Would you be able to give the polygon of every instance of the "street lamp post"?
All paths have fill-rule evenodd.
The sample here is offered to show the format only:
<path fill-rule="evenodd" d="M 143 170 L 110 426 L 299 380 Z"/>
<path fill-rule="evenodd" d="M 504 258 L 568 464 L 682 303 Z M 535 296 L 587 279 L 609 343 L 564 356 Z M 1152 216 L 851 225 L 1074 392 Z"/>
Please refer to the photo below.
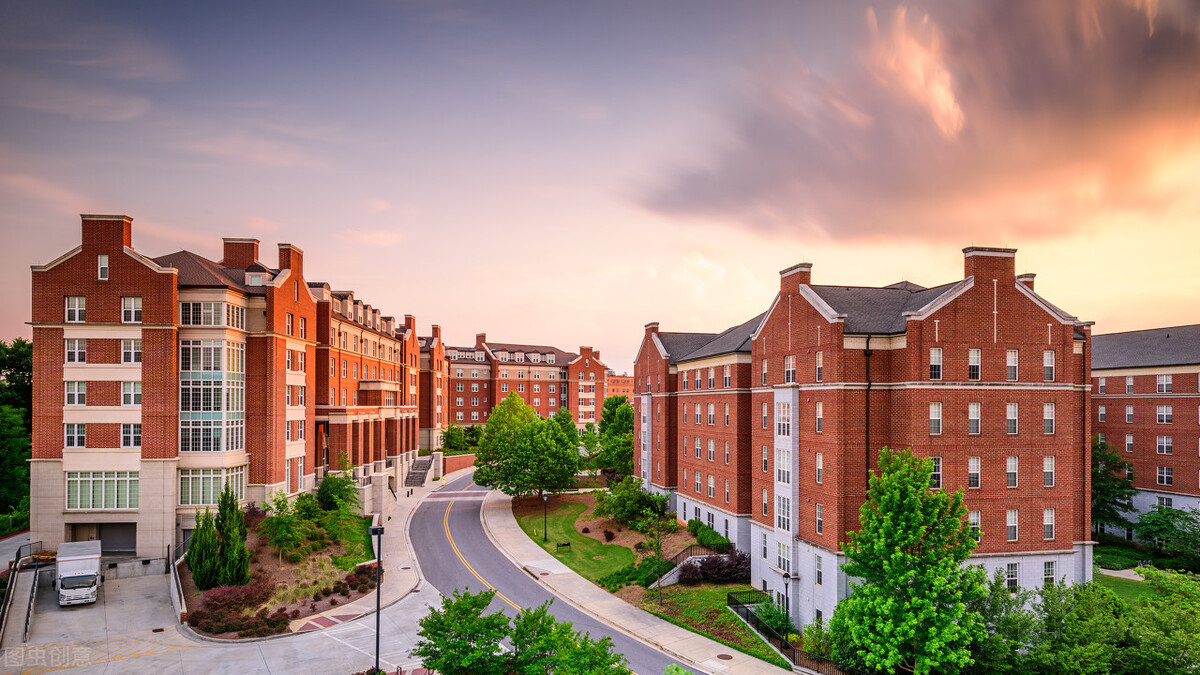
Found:
<path fill-rule="evenodd" d="M 377 601 L 376 622 L 375 668 L 375 673 L 379 673 L 380 631 L 381 578 L 382 552 L 381 540 L 384 530 L 384 526 L 371 526 L 368 533 L 376 537 L 376 597 Z"/>
<path fill-rule="evenodd" d="M 788 617 L 789 621 L 791 620 L 790 606 L 789 583 L 791 576 L 789 571 L 784 571 L 782 574 L 785 592 L 784 593 L 784 610 Z"/>
<path fill-rule="evenodd" d="M 542 496 L 543 500 L 544 512 L 543 537 L 543 541 L 546 542 L 548 541 L 546 528 L 547 526 L 547 504 L 548 498 L 547 494 L 543 490 Z"/>

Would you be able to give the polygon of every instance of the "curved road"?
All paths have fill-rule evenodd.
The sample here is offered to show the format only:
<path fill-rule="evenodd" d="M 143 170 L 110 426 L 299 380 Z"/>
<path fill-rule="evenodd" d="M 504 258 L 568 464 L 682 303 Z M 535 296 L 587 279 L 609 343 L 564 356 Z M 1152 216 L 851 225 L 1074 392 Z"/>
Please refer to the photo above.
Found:
<path fill-rule="evenodd" d="M 684 666 L 664 653 L 604 624 L 555 596 L 520 569 L 495 547 L 483 529 L 481 519 L 482 493 L 485 489 L 474 486 L 469 476 L 453 481 L 433 494 L 471 490 L 460 499 L 428 498 L 420 504 L 412 517 L 410 529 L 411 542 L 425 580 L 446 596 L 463 587 L 475 593 L 493 587 L 497 592 L 490 609 L 503 611 L 512 617 L 519 608 L 534 607 L 548 600 L 555 600 L 550 610 L 559 620 L 572 622 L 576 630 L 587 632 L 594 638 L 611 637 L 616 650 L 628 659 L 630 668 L 641 675 L 659 675 L 669 663 Z"/>

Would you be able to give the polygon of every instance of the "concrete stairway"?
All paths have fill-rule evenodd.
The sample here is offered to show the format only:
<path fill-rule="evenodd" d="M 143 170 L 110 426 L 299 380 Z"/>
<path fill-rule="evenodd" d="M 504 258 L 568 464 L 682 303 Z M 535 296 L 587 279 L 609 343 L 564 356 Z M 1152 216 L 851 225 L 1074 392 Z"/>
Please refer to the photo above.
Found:
<path fill-rule="evenodd" d="M 428 474 L 432 466 L 432 457 L 419 457 L 410 468 L 409 472 L 405 478 L 404 487 L 422 487 L 425 483 Z"/>

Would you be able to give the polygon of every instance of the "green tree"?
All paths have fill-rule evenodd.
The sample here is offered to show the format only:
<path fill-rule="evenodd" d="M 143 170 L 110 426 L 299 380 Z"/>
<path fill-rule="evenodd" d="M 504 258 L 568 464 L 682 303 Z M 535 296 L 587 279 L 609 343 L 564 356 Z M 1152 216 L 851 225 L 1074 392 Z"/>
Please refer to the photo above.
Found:
<path fill-rule="evenodd" d="M 443 430 L 442 441 L 443 447 L 450 450 L 463 451 L 467 450 L 467 442 L 465 432 L 463 428 L 452 423 Z"/>
<path fill-rule="evenodd" d="M 975 633 L 982 629 L 980 616 L 966 606 L 984 593 L 984 575 L 978 567 L 962 565 L 977 545 L 968 523 L 961 490 L 951 494 L 930 487 L 932 461 L 915 456 L 910 450 L 894 452 L 885 446 L 880 452 L 879 471 L 871 474 L 867 499 L 860 510 L 861 531 L 847 533 L 845 573 L 863 580 L 852 585 L 852 594 L 837 607 L 844 616 L 848 643 L 859 652 L 869 668 L 916 673 L 955 673 L 971 662 L 969 645 Z"/>
<path fill-rule="evenodd" d="M 0 480 L 0 511 L 6 512 L 18 506 L 30 493 L 30 475 L 29 460 L 31 456 L 31 437 L 23 419 L 22 411 L 8 405 L 2 405 L 0 409 L 0 475 L 4 475 L 4 480 Z"/>
<path fill-rule="evenodd" d="M 1085 673 L 1098 675 L 1124 672 L 1120 659 L 1128 642 L 1129 630 L 1129 607 L 1105 586 L 1092 582 L 1078 585 L 1056 584 L 1045 585 L 1039 590 L 1034 609 L 1036 615 L 1034 644 L 1027 656 L 1033 673 Z"/>
<path fill-rule="evenodd" d="M 1091 458 L 1092 464 L 1092 523 L 1113 527 L 1123 528 L 1133 525 L 1125 515 L 1133 509 L 1132 498 L 1138 490 L 1133 486 L 1132 464 L 1124 459 L 1105 442 L 1100 442 L 1097 436 L 1093 441 Z"/>
<path fill-rule="evenodd" d="M 466 426 L 464 430 L 464 436 L 467 442 L 468 446 L 474 448 L 479 446 L 483 429 L 479 424 Z"/>
<path fill-rule="evenodd" d="M 201 591 L 219 585 L 221 572 L 220 543 L 213 516 L 207 508 L 203 512 L 196 515 L 196 525 L 185 557 L 185 561 L 192 573 L 194 583 Z"/>
<path fill-rule="evenodd" d="M 8 406 L 20 411 L 26 432 L 31 429 L 32 391 L 32 343 L 22 338 L 16 338 L 10 344 L 0 340 L 0 406 Z"/>
<path fill-rule="evenodd" d="M 551 675 L 629 674 L 624 657 L 613 652 L 611 639 L 592 640 L 590 635 L 574 631 L 571 623 L 558 621 L 549 611 L 550 603 L 522 611 L 510 621 L 502 612 L 484 615 L 496 592 L 487 591 L 476 594 L 456 590 L 452 597 L 444 598 L 440 609 L 432 609 L 428 615 L 419 621 L 419 641 L 412 654 L 423 659 L 424 665 L 446 675 Z M 499 644 L 509 638 L 514 649 L 506 653 Z"/>
<path fill-rule="evenodd" d="M 565 408 L 559 408 L 550 419 L 556 424 L 563 434 L 561 441 L 575 451 L 578 452 L 579 444 L 579 433 L 575 425 L 575 420 L 571 411 Z"/>
<path fill-rule="evenodd" d="M 1150 592 L 1140 598 L 1131 615 L 1130 627 L 1131 643 L 1123 652 L 1127 673 L 1154 673 L 1159 675 L 1200 672 L 1200 577 L 1148 568 L 1142 573 Z"/>
<path fill-rule="evenodd" d="M 352 511 L 358 508 L 360 504 L 358 485 L 350 471 L 343 468 L 349 465 L 349 458 L 345 451 L 339 453 L 338 464 L 343 470 L 331 470 L 322 479 L 317 491 L 317 500 L 321 508 L 327 511 L 334 511 L 341 510 Z"/>
<path fill-rule="evenodd" d="M 589 463 L 595 460 L 596 456 L 600 450 L 600 437 L 596 431 L 595 424 L 588 422 L 580 436 L 580 443 L 584 456 L 588 459 Z"/>
<path fill-rule="evenodd" d="M 599 426 L 599 433 L 603 435 L 610 432 L 610 429 L 617 420 L 617 411 L 623 406 L 629 404 L 628 398 L 624 396 L 609 396 L 604 399 Z M 623 429 L 618 433 L 623 433 Z"/>
<path fill-rule="evenodd" d="M 542 419 L 514 393 L 505 398 L 493 411 L 485 427 L 476 458 L 474 480 L 481 485 L 495 488 L 517 498 L 542 493 L 558 493 L 573 486 L 580 461 L 569 413 L 563 418 L 559 414 L 548 420 Z M 563 430 L 563 419 L 571 426 L 570 438 Z"/>
<path fill-rule="evenodd" d="M 628 525 L 643 517 L 643 512 L 649 510 L 658 516 L 665 515 L 669 499 L 664 495 L 657 495 L 646 492 L 642 489 L 640 480 L 635 477 L 628 476 L 607 490 L 596 493 L 597 498 L 596 515 L 602 517 L 610 517 L 622 525 Z"/>
<path fill-rule="evenodd" d="M 423 660 L 424 666 L 444 675 L 505 675 L 508 671 L 507 657 L 501 647 L 501 643 L 509 634 L 509 619 L 500 612 L 489 615 L 483 615 L 495 594 L 494 590 L 475 594 L 456 590 L 451 597 L 444 597 L 440 609 L 433 609 L 419 621 L 418 643 L 411 653 Z"/>
<path fill-rule="evenodd" d="M 269 496 L 264 508 L 270 515 L 263 519 L 260 527 L 272 544 L 276 547 L 280 561 L 284 552 L 292 550 L 301 543 L 303 536 L 300 530 L 299 521 L 286 494 L 283 490 L 276 490 Z"/>
<path fill-rule="evenodd" d="M 1200 512 L 1194 510 L 1182 510 L 1156 504 L 1151 510 L 1140 515 L 1134 528 L 1141 539 L 1153 542 L 1166 553 L 1176 556 L 1182 556 L 1194 559 L 1200 558 Z"/>
<path fill-rule="evenodd" d="M 1034 640 L 1035 615 L 1026 608 L 1030 606 L 1034 593 L 1020 588 L 1015 593 L 1008 588 L 1005 573 L 998 569 L 987 588 L 986 594 L 967 603 L 968 609 L 979 614 L 986 629 L 977 633 L 971 647 L 972 663 L 965 672 L 981 675 L 1020 673 L 1027 672 L 1028 664 L 1025 655 Z"/>
<path fill-rule="evenodd" d="M 220 585 L 239 586 L 249 582 L 249 555 L 246 544 L 246 530 L 244 516 L 230 485 L 226 484 L 219 499 L 217 512 L 215 518 L 215 527 L 220 537 L 218 579 Z"/>

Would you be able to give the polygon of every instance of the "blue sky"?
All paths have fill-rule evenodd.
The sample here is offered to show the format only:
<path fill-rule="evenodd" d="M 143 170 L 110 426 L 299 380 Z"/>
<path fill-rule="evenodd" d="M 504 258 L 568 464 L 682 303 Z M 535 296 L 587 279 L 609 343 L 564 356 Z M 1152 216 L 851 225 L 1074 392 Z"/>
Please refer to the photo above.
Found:
<path fill-rule="evenodd" d="M 439 322 L 453 343 L 470 343 L 479 330 L 498 340 L 596 346 L 612 368 L 628 370 L 646 321 L 660 321 L 664 330 L 720 330 L 764 310 L 775 292 L 778 270 L 804 259 L 814 263 L 814 283 L 887 284 L 902 278 L 929 285 L 960 278 L 963 245 L 1015 245 L 1020 269 L 1037 272 L 1039 291 L 1103 331 L 1200 321 L 1200 278 L 1191 270 L 1200 204 L 1193 187 L 1200 172 L 1198 17 L 1187 3 L 1097 2 L 841 3 L 783 2 L 428 2 L 260 3 L 0 3 L 0 227 L 9 235 L 1 275 L 16 292 L 0 310 L 0 337 L 28 335 L 29 264 L 49 261 L 78 242 L 78 213 L 124 213 L 134 218 L 135 248 L 153 256 L 185 248 L 218 260 L 221 236 L 257 236 L 271 264 L 275 242 L 291 242 L 306 250 L 306 273 L 397 315 L 415 313 L 422 332 Z"/>

